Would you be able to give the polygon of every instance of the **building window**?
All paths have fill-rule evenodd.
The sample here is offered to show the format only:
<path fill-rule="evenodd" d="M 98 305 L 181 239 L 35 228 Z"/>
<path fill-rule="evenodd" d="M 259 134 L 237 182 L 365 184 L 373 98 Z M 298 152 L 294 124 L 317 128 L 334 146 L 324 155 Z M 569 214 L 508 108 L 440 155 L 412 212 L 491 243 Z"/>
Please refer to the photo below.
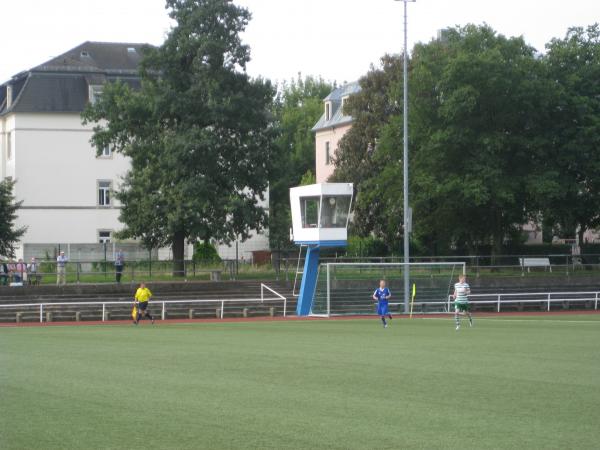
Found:
<path fill-rule="evenodd" d="M 101 95 L 104 88 L 100 85 L 90 85 L 88 95 L 89 93 L 89 101 L 91 104 L 95 104 Z"/>
<path fill-rule="evenodd" d="M 101 244 L 107 244 L 111 242 L 112 232 L 111 230 L 99 230 L 98 233 L 98 242 Z"/>
<path fill-rule="evenodd" d="M 102 147 L 101 153 L 99 157 L 104 158 L 111 158 L 112 156 L 113 151 L 111 147 L 108 145 L 104 145 L 106 146 Z"/>
<path fill-rule="evenodd" d="M 98 206 L 110 206 L 111 202 L 111 189 L 112 181 L 98 181 Z"/>
<path fill-rule="evenodd" d="M 349 97 L 343 97 L 342 100 L 342 107 L 341 105 L 342 111 L 342 115 L 347 115 L 345 109 L 346 104 Z"/>
<path fill-rule="evenodd" d="M 6 156 L 7 160 L 11 160 L 13 152 L 12 151 L 12 132 L 9 132 L 7 135 L 7 139 Z"/>
<path fill-rule="evenodd" d="M 330 102 L 326 102 L 325 105 L 325 120 L 327 120 L 327 121 L 331 119 L 331 106 Z"/>
<path fill-rule="evenodd" d="M 331 163 L 330 144 L 330 142 L 328 141 L 326 142 L 325 143 L 325 163 L 326 165 L 330 165 Z"/>

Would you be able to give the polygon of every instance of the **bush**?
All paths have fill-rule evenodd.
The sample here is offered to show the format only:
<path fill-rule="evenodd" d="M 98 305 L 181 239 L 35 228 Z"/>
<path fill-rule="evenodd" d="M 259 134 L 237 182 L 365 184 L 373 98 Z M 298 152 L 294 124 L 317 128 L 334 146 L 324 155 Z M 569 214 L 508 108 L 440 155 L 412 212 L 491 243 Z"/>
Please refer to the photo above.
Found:
<path fill-rule="evenodd" d="M 370 236 L 364 238 L 356 236 L 352 236 L 348 238 L 347 256 L 354 257 L 366 257 L 387 256 L 389 253 L 389 248 L 384 241 Z"/>
<path fill-rule="evenodd" d="M 508 247 L 504 249 L 504 254 L 523 255 L 554 255 L 571 254 L 571 245 L 565 244 L 536 244 L 528 245 L 522 244 L 524 245 L 517 245 Z"/>
<path fill-rule="evenodd" d="M 584 244 L 581 246 L 581 250 L 582 254 L 600 254 L 600 244 L 591 244 L 587 243 L 589 244 Z"/>
<path fill-rule="evenodd" d="M 215 247 L 209 242 L 197 242 L 194 246 L 194 250 L 193 261 L 197 263 L 211 264 L 220 263 L 221 260 Z"/>

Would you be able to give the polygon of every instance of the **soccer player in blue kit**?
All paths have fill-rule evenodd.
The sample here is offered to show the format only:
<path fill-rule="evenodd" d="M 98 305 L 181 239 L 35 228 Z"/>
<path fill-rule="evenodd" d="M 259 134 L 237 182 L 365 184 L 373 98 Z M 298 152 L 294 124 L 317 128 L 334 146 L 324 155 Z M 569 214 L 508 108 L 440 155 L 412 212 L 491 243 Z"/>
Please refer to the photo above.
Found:
<path fill-rule="evenodd" d="M 373 295 L 373 300 L 377 301 L 377 313 L 381 318 L 384 328 L 387 328 L 386 315 L 391 321 L 392 317 L 389 311 L 388 301 L 391 296 L 390 290 L 386 286 L 386 280 L 381 279 L 379 284 L 379 288 L 376 289 Z"/>

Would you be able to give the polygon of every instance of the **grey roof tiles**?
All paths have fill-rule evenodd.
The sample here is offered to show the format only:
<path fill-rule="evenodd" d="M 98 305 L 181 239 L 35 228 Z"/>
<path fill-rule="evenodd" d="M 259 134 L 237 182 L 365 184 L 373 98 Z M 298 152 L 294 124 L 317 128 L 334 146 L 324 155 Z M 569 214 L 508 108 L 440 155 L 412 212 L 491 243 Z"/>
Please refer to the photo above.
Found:
<path fill-rule="evenodd" d="M 129 84 L 133 87 L 139 87 L 140 81 L 137 72 L 140 60 L 147 44 L 115 43 L 86 42 L 78 46 L 27 71 L 17 74 L 10 80 L 0 85 L 0 116 L 13 112 L 80 112 L 84 110 L 89 98 L 89 86 L 119 80 Z M 7 94 L 9 85 L 13 94 L 11 104 L 7 106 Z"/>
<path fill-rule="evenodd" d="M 312 131 L 314 132 L 339 126 L 351 123 L 353 119 L 348 115 L 344 115 L 342 106 L 343 102 L 343 99 L 357 93 L 361 90 L 359 83 L 355 82 L 349 83 L 335 89 L 324 99 L 324 103 L 330 102 L 331 106 L 330 117 L 328 121 L 324 112 L 317 123 L 313 126 Z"/>

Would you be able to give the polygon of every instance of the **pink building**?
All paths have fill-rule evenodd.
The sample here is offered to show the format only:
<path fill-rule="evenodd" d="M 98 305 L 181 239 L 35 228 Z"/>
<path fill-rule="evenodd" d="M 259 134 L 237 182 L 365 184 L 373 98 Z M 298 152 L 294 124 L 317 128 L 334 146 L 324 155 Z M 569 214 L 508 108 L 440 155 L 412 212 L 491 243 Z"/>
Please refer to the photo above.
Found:
<path fill-rule="evenodd" d="M 360 86 L 358 82 L 353 82 L 336 89 L 329 94 L 324 100 L 324 113 L 312 129 L 315 134 L 316 168 L 316 182 L 321 183 L 326 182 L 333 173 L 335 167 L 333 162 L 338 146 L 340 140 L 351 127 L 353 120 L 351 116 L 344 114 L 344 104 L 351 95 L 360 92 Z"/>

